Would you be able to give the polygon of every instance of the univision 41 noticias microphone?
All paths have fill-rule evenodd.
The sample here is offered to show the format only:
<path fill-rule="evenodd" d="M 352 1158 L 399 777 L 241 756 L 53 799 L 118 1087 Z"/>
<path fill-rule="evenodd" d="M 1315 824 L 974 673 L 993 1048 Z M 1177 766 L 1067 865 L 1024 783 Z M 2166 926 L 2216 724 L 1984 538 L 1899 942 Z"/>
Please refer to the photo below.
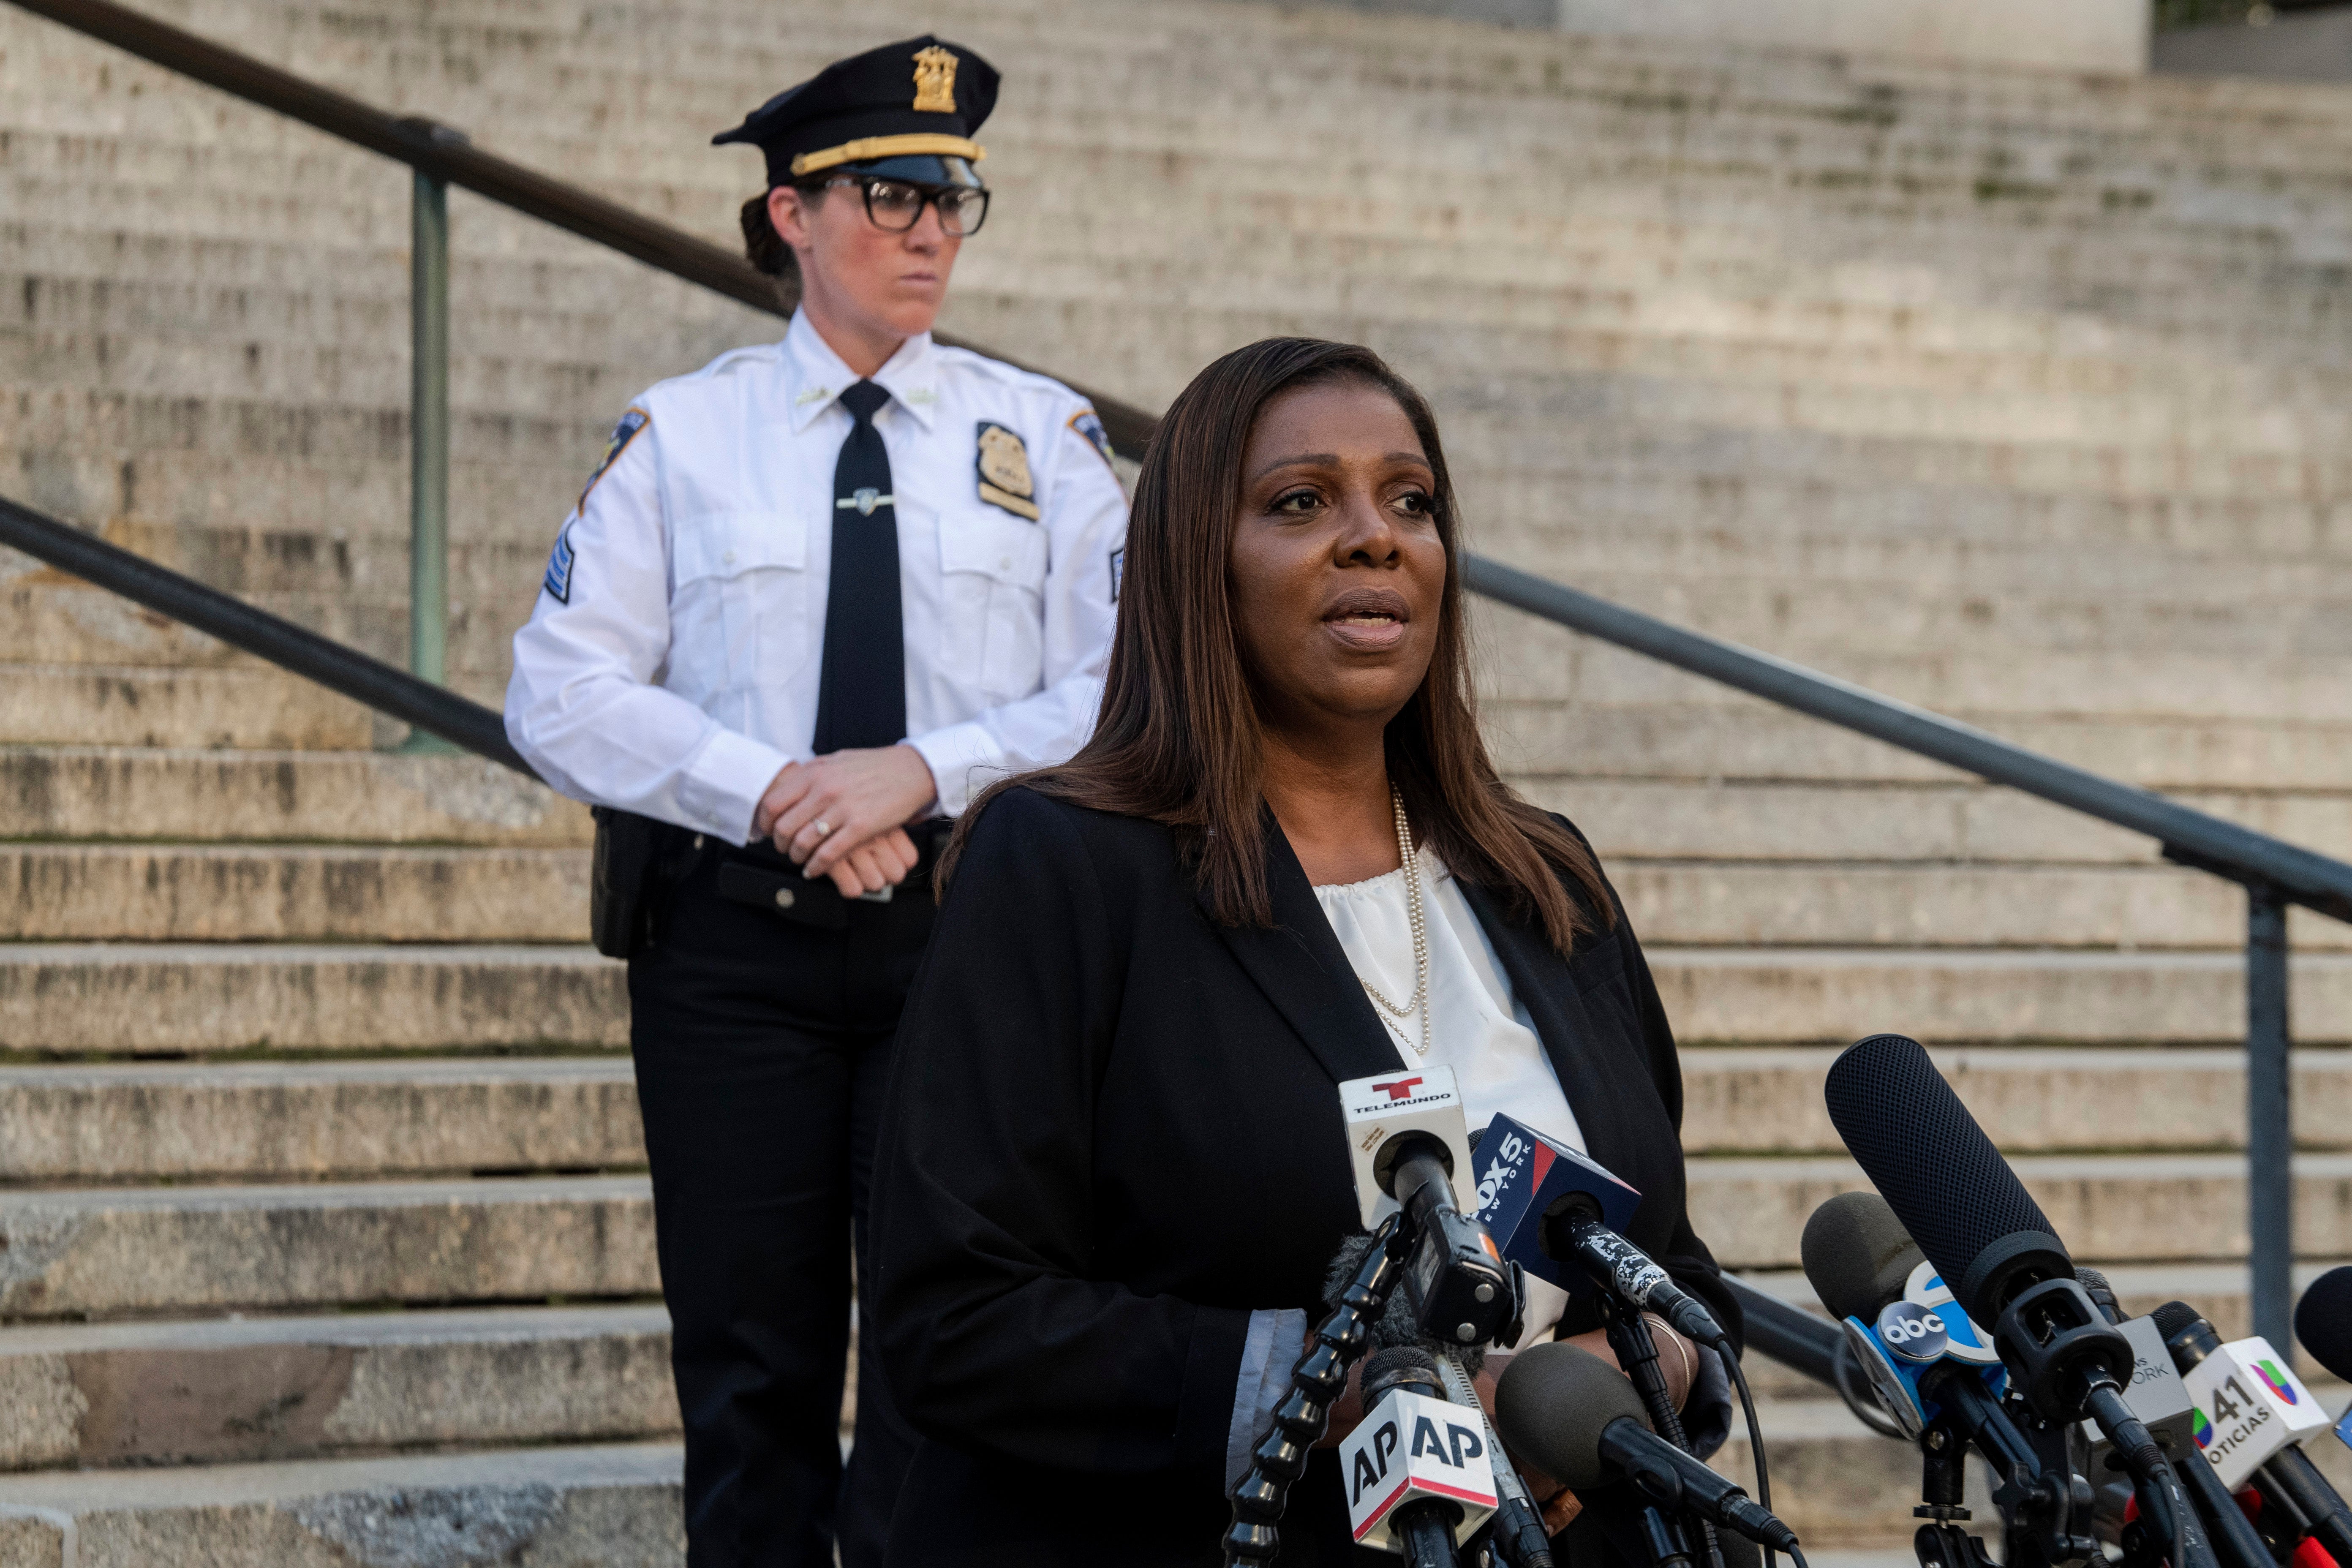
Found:
<path fill-rule="evenodd" d="M 1477 1216 L 1496 1237 L 1503 1257 L 1575 1298 L 1599 1288 L 1612 1290 L 1636 1309 L 1658 1312 L 1682 1334 L 1698 1343 L 1729 1348 L 1727 1336 L 1704 1304 L 1675 1285 L 1666 1271 L 1622 1237 L 1639 1205 L 1641 1194 L 1585 1156 L 1507 1115 L 1497 1114 L 1478 1140 Z"/>
<path fill-rule="evenodd" d="M 1577 1492 L 1624 1479 L 1665 1510 L 1685 1509 L 1758 1542 L 1797 1555 L 1799 1540 L 1784 1522 L 1748 1497 L 1745 1490 L 1652 1431 L 1643 1400 L 1622 1372 L 1579 1347 L 1553 1341 L 1516 1355 L 1499 1377 L 1496 1397 L 1495 1426 L 1512 1453 Z"/>
<path fill-rule="evenodd" d="M 2264 1534 L 2293 1543 L 2305 1538 L 2317 1541 L 2339 1563 L 2352 1563 L 2352 1510 L 2299 1447 L 2304 1439 L 2329 1427 L 2329 1417 L 2282 1354 L 2259 1335 L 2224 1343 L 2210 1323 L 2187 1304 L 2169 1301 L 2152 1314 L 2195 1405 L 2195 1448 L 2229 1491 L 2252 1485 L 2263 1502 L 2257 1523 Z"/>
<path fill-rule="evenodd" d="M 1358 1543 L 1402 1555 L 1416 1568 L 1454 1568 L 1456 1544 L 1480 1528 L 1497 1503 L 1496 1484 L 1482 1418 L 1446 1399 L 1435 1361 L 1426 1352 L 1410 1344 L 1376 1351 L 1366 1362 L 1360 1387 L 1369 1413 L 1339 1446 L 1340 1472 L 1346 1479 L 1352 1535 Z"/>

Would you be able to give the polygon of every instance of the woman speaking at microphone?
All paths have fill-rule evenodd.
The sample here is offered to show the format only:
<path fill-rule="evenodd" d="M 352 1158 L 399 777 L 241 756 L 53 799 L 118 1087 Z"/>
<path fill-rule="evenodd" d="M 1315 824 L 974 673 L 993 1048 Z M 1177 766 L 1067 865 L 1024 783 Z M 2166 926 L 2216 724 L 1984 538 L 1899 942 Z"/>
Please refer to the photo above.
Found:
<path fill-rule="evenodd" d="M 1434 421 L 1421 396 L 1365 348 L 1276 339 L 1231 353 L 1204 371 L 1169 410 L 1138 481 L 1108 682 L 1096 734 L 1069 763 L 999 784 L 971 807 L 947 858 L 933 947 L 903 1022 L 875 1195 L 877 1336 L 894 1395 L 922 1438 L 892 1524 L 891 1565 L 1216 1563 L 1230 1486 L 1285 1393 L 1340 1243 L 1360 1226 L 1337 1084 L 1423 1063 L 1453 1068 L 1474 1129 L 1502 1110 L 1589 1154 L 1644 1194 L 1627 1234 L 1738 1333 L 1740 1315 L 1686 1215 L 1676 1051 L 1641 950 L 1589 847 L 1569 824 L 1520 800 L 1496 778 L 1475 724 L 1458 563 L 1458 526 Z M 1352 1560 L 1338 1466 L 1324 1452 L 1293 1492 L 1282 1531 L 1285 1566 Z M 1729 1419 L 1715 1360 L 1654 1324 L 1695 1436 Z M 1544 1286 L 1521 1343 L 1598 1328 Z M 1619 1555 L 1612 1508 L 1594 1506 L 1566 1534 L 1580 1560 Z M 1531 1478 L 1555 1527 L 1578 1515 L 1578 1501 Z"/>

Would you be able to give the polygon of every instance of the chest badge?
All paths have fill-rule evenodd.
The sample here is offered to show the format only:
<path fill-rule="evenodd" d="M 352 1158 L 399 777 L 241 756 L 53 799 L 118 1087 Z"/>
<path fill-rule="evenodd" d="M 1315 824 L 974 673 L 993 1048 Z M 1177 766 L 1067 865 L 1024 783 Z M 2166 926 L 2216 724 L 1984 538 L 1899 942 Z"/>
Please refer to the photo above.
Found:
<path fill-rule="evenodd" d="M 977 428 L 977 465 L 979 499 L 1034 522 L 1043 515 L 1034 499 L 1034 483 L 1024 442 L 1014 432 L 992 421 L 981 421 Z"/>

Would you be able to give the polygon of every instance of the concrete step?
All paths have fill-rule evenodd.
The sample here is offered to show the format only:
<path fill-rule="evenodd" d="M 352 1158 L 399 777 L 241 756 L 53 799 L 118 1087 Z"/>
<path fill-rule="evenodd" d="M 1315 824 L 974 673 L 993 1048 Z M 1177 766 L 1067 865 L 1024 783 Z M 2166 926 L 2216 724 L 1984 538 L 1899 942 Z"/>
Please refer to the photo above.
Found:
<path fill-rule="evenodd" d="M 51 1472 L 0 1478 L 0 1558 L 15 1568 L 144 1568 L 156 1562 L 270 1563 L 273 1568 L 341 1568 L 352 1563 L 439 1568 L 496 1561 L 551 1568 L 677 1568 L 684 1560 L 679 1448 L 670 1444 L 623 1444 L 353 1459 L 115 1471 Z"/>
<path fill-rule="evenodd" d="M 1486 637 L 1482 721 L 1502 768 L 1548 805 L 1574 816 L 1574 795 L 1549 796 L 1565 778 L 1811 781 L 1951 781 L 1962 776 L 1942 764 L 1758 700 L 1674 701 L 1626 706 L 1570 704 L 1562 691 L 1541 698 L 1506 698 L 1495 690 L 1490 661 L 1522 644 L 1567 646 L 1572 634 L 1508 610 L 1489 606 L 1474 613 Z M 2352 726 L 2178 716 L 2135 716 L 2090 713 L 2025 715 L 1945 710 L 1948 716 L 2109 777 L 2168 792 L 2214 789 L 2334 791 L 2352 773 Z M 2082 833 L 2103 832 L 2090 819 L 2076 817 Z"/>
<path fill-rule="evenodd" d="M 391 1052 L 623 1047 L 627 1041 L 626 967 L 583 946 L 247 946 L 194 944 L 0 943 L 0 1038 L 11 1051 L 58 1054 Z"/>
<path fill-rule="evenodd" d="M 0 1320 L 29 1320 L 392 1304 L 423 1305 L 657 1295 L 649 1186 L 638 1176 L 575 1176 L 519 1180 L 14 1191 L 0 1194 L 0 1235 L 7 1244 L 0 1275 Z"/>
<path fill-rule="evenodd" d="M 431 1050 L 623 1046 L 627 1035 L 624 967 L 584 948 L 0 943 L 0 1039 L 20 1052 L 116 1054 Z M 1648 956 L 1679 1036 L 1687 1043 L 1842 1044 L 1878 1029 L 1895 1028 L 1935 1042 L 2230 1043 L 2243 1038 L 2242 956 L 2236 952 L 2129 952 L 1843 948 L 1714 949 L 1659 945 Z M 2352 960 L 2339 952 L 2299 954 L 2292 966 L 2295 1037 L 2308 1045 L 2352 1043 Z"/>
<path fill-rule="evenodd" d="M 349 750 L 371 745 L 373 732 L 368 710 L 310 682 L 271 669 L 248 668 L 172 670 L 121 667 L 19 664 L 0 667 L 0 743 Z"/>
<path fill-rule="evenodd" d="M 680 1425 L 669 1365 L 669 1316 L 655 1306 L 509 1309 L 24 1327 L 0 1330 L 0 1382 L 13 1415 L 0 1436 L 0 1470 L 253 1462 L 320 1458 L 372 1450 L 630 1440 L 675 1436 Z"/>
<path fill-rule="evenodd" d="M 0 834 L 29 839 L 174 839 L 197 842 L 447 844 L 579 848 L 591 843 L 593 829 L 585 808 L 497 763 L 471 756 L 406 755 L 366 751 L 217 751 L 89 746 L 0 747 Z"/>
<path fill-rule="evenodd" d="M 588 937 L 589 851 L 577 848 L 60 845 L 0 848 L 0 940 L 207 942 L 581 942 Z"/>
<path fill-rule="evenodd" d="M 2245 1037 L 2242 953 L 2075 952 L 2042 950 L 1706 949 L 1649 948 L 1647 957 L 1679 1037 L 1689 1043 L 1846 1043 L 1875 1031 L 1894 1030 L 1938 1043 L 2229 1044 Z M 2290 970 L 2295 1039 L 2308 1045 L 2352 1043 L 2352 965 L 2342 953 L 2298 954 Z"/>
<path fill-rule="evenodd" d="M 2244 1158 L 2235 1154 L 2096 1155 L 2019 1155 L 2010 1162 L 2076 1258 L 2121 1262 L 2202 1262 L 2245 1257 L 2248 1246 Z M 1694 1158 L 1688 1168 L 1692 1224 L 1727 1268 L 1795 1268 L 1803 1224 L 1820 1204 L 1838 1193 L 1869 1186 L 1858 1167 L 1846 1158 Z M 2295 1251 L 2302 1258 L 2321 1258 L 2352 1257 L 2352 1155 L 2312 1153 L 2295 1159 Z"/>
<path fill-rule="evenodd" d="M 2102 867 L 1921 862 L 1651 861 L 1618 858 L 1610 871 L 1636 925 L 1652 941 L 1680 945 L 1780 945 L 1969 949 L 2000 946 L 2094 950 L 2213 949 L 2244 942 L 2247 914 L 2243 889 L 2207 874 L 2168 867 Z M 2314 914 L 2295 922 L 2292 937 L 2298 951 L 2352 951 L 2352 926 Z"/>
<path fill-rule="evenodd" d="M 2200 1152 L 2244 1148 L 2245 1058 L 2242 1050 L 2112 1047 L 2071 1049 L 2024 1047 L 1938 1048 L 1931 1056 L 1994 1142 L 2011 1153 L 2115 1151 Z M 1823 1108 L 1823 1081 L 1839 1047 L 1731 1047 L 1685 1048 L 1680 1057 L 1685 1093 L 1683 1142 L 1692 1155 L 1842 1153 L 1844 1146 Z M 2352 1051 L 2306 1048 L 2294 1053 L 2294 1110 L 2298 1146 L 2310 1152 L 2352 1152 Z"/>
<path fill-rule="evenodd" d="M 640 1168 L 646 1162 L 633 1075 L 626 1058 L 609 1057 L 454 1060 L 241 1062 L 0 1068 L 0 1184 L 64 1184 L 226 1180 L 271 1181 Z"/>

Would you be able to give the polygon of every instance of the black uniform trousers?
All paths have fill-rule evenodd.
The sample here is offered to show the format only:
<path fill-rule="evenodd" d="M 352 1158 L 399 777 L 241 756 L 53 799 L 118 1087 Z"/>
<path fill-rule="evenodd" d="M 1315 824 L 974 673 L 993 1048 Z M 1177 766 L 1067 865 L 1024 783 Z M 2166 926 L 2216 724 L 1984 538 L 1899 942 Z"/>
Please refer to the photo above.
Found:
<path fill-rule="evenodd" d="M 924 863 L 887 904 L 840 899 L 828 879 L 811 886 L 768 845 L 746 849 L 672 829 L 653 888 L 651 936 L 630 961 L 633 1056 L 653 1183 L 659 1268 L 673 1327 L 673 1365 L 683 1418 L 688 1568 L 831 1568 L 836 1542 L 843 1568 L 879 1568 L 901 1479 L 917 1439 L 890 1405 L 869 1332 L 859 1336 L 855 1451 L 845 1468 L 837 1438 L 850 1318 L 851 1250 L 865 1264 L 868 1190 L 893 1035 L 931 926 L 929 871 L 941 834 L 919 834 Z M 790 915 L 774 907 L 780 888 L 795 908 Z M 869 1321 L 860 1267 L 860 1317 Z"/>

